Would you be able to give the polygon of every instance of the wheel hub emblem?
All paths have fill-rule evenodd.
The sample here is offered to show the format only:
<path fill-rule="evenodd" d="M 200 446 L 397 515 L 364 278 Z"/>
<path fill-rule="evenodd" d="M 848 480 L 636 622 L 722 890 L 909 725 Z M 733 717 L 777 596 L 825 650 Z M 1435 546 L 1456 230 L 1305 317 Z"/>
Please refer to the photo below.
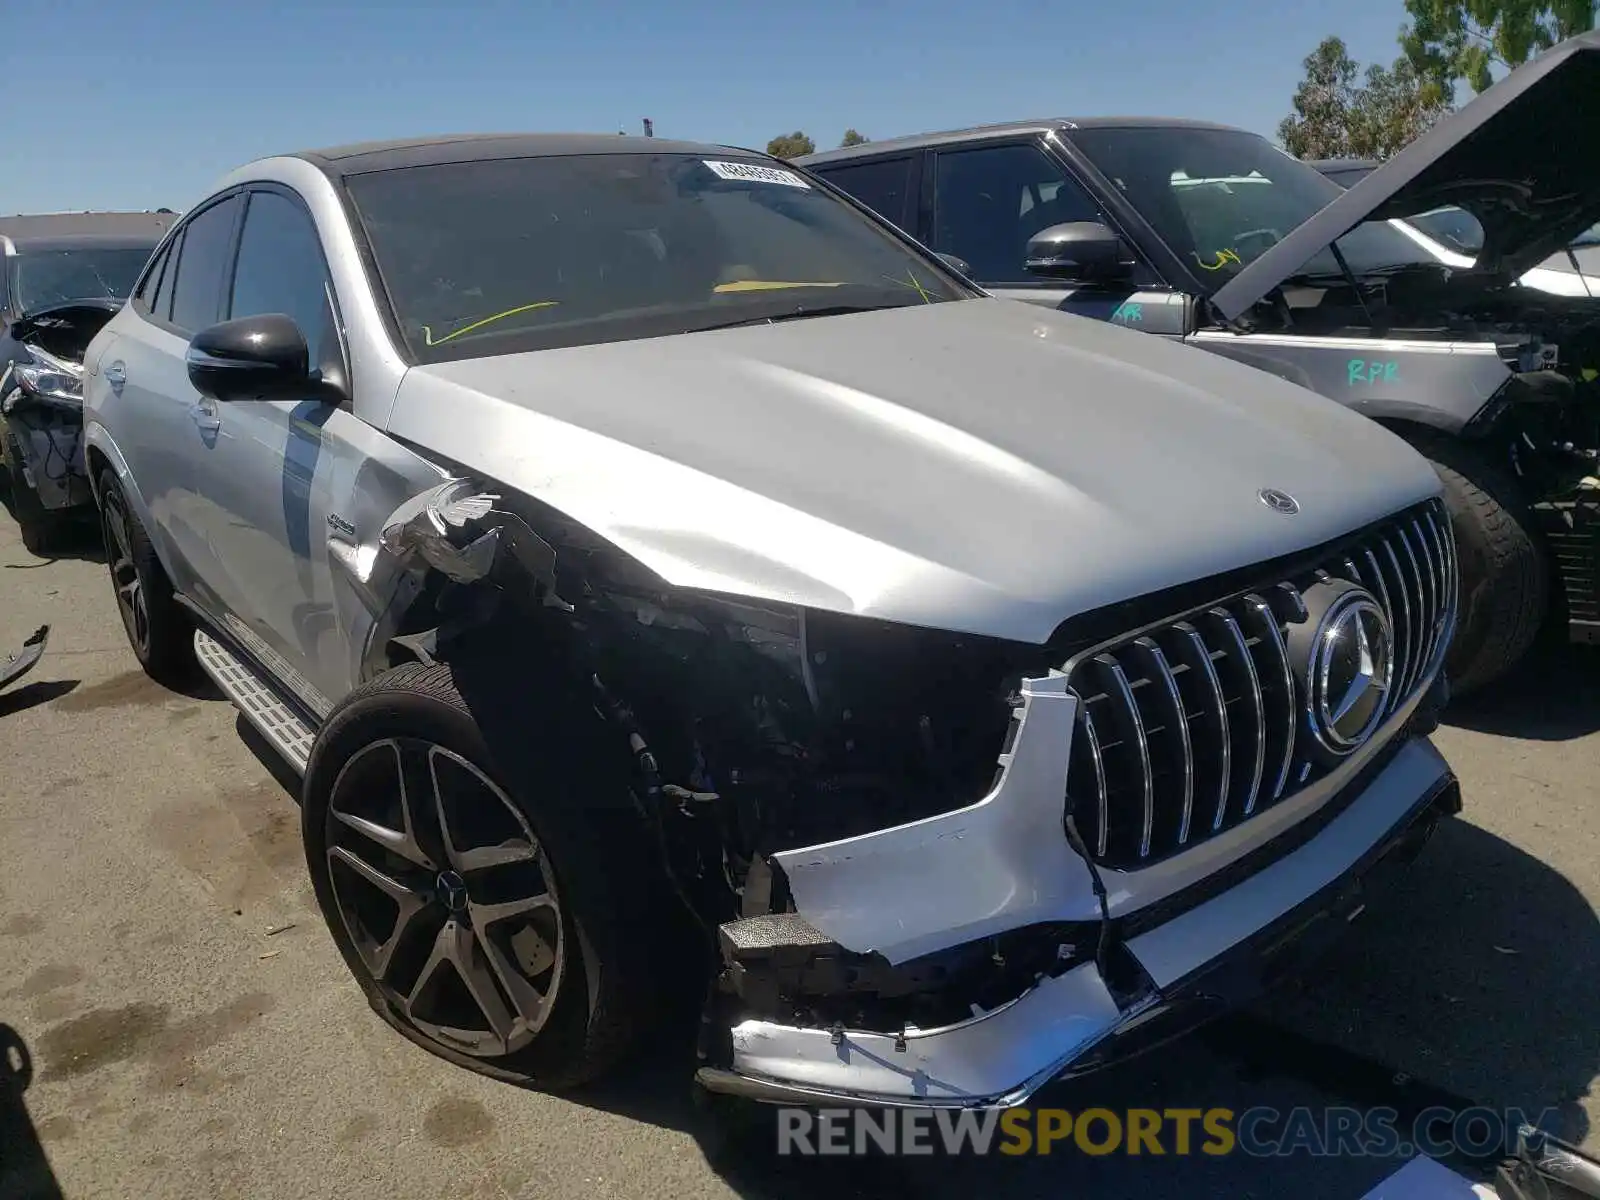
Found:
<path fill-rule="evenodd" d="M 444 871 L 438 877 L 436 883 L 439 900 L 453 915 L 465 913 L 468 903 L 467 885 L 461 875 L 454 871 Z"/>

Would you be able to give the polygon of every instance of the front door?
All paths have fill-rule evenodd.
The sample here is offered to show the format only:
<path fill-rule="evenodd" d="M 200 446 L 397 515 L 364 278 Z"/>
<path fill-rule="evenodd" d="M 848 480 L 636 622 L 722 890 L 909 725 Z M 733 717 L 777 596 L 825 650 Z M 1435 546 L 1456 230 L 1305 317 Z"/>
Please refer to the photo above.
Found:
<path fill-rule="evenodd" d="M 1171 337 L 1183 337 L 1188 309 L 1186 298 L 1155 282 L 1155 275 L 1141 265 L 1126 284 L 1090 286 L 1030 276 L 1024 267 L 1029 239 L 1050 226 L 1073 221 L 1098 221 L 1114 228 L 1111 219 L 1061 164 L 1032 139 L 939 150 L 935 156 L 931 248 L 965 260 L 978 283 L 997 296 L 1031 303 Z"/>

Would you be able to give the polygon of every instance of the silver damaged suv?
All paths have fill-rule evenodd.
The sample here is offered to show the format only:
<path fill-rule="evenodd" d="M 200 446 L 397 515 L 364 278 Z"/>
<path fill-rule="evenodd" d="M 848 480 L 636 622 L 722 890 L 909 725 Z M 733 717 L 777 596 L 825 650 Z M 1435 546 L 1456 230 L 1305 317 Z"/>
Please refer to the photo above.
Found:
<path fill-rule="evenodd" d="M 376 1010 L 408 1036 L 459 1064 L 553 1088 L 593 1079 L 635 1042 L 680 981 L 703 999 L 700 1083 L 742 1096 L 964 1106 L 1015 1103 L 1053 1076 L 1101 1064 L 1181 1028 L 1292 966 L 1295 955 L 1359 910 L 1373 874 L 1408 856 L 1460 800 L 1455 778 L 1430 744 L 1457 598 L 1455 554 L 1434 471 L 1393 434 L 1307 391 L 1225 359 L 978 292 L 933 255 L 816 178 L 748 150 L 619 137 L 544 134 L 371 144 L 262 160 L 237 170 L 175 226 L 86 358 L 86 439 L 117 600 L 135 653 L 153 677 L 176 680 L 197 661 L 302 776 L 306 860 L 331 934 Z"/>

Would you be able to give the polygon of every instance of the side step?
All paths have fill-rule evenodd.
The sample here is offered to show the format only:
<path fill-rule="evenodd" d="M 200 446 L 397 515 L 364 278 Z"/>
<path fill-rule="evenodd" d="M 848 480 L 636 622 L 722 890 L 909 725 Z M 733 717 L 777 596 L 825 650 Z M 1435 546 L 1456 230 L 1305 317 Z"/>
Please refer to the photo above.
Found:
<path fill-rule="evenodd" d="M 195 652 L 200 665 L 258 732 L 276 749 L 298 774 L 304 775 L 314 737 L 314 730 L 243 662 L 227 648 L 202 630 L 196 630 L 194 640 Z"/>

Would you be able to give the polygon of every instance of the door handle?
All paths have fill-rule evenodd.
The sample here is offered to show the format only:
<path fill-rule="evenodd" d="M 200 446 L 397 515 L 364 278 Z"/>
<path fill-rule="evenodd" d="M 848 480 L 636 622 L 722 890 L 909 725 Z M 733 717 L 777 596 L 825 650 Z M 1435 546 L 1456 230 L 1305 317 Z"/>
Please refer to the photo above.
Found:
<path fill-rule="evenodd" d="M 106 367 L 104 374 L 107 381 L 113 389 L 120 389 L 126 380 L 126 371 L 125 364 L 120 360 L 115 360 Z"/>
<path fill-rule="evenodd" d="M 202 404 L 195 404 L 190 411 L 191 418 L 199 430 L 203 432 L 214 432 L 220 430 L 221 420 L 212 409 Z"/>

